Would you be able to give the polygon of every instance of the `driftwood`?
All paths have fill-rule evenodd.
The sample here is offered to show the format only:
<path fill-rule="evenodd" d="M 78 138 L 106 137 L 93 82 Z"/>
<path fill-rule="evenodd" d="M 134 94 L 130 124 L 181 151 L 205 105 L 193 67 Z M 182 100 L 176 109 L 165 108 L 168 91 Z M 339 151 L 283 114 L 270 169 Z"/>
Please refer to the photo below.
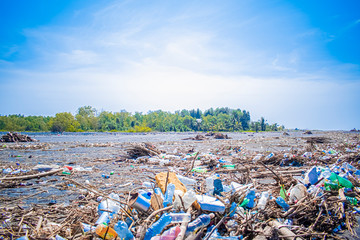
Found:
<path fill-rule="evenodd" d="M 15 177 L 5 177 L 0 179 L 1 181 L 5 181 L 20 180 L 27 180 L 35 178 L 38 178 L 51 175 L 59 172 L 63 170 L 61 169 L 56 169 L 54 170 L 42 173 L 30 175 L 19 176 Z"/>
<path fill-rule="evenodd" d="M 214 137 L 216 139 L 230 139 L 228 136 L 228 135 L 220 133 L 216 133 Z"/>
<path fill-rule="evenodd" d="M 134 159 L 135 159 L 142 156 L 156 156 L 162 153 L 153 146 L 147 143 L 142 143 L 140 144 L 135 144 L 128 148 L 126 150 L 129 158 Z"/>
<path fill-rule="evenodd" d="M 26 135 L 24 135 L 17 133 L 8 132 L 5 136 L 4 134 L 0 140 L 0 142 L 27 142 L 38 141 L 30 137 Z"/>

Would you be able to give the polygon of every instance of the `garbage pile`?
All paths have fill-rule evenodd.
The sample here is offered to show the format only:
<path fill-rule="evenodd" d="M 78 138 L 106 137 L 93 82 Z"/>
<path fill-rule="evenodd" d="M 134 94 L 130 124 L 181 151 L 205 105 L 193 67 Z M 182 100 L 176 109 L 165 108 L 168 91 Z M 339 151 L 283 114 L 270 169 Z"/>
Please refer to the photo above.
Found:
<path fill-rule="evenodd" d="M 2 208 L 0 235 L 5 239 L 129 239 L 161 240 L 204 239 L 208 240 L 227 239 L 341 239 L 343 231 L 356 238 L 357 218 L 360 211 L 358 204 L 360 197 L 360 143 L 335 146 L 318 146 L 312 141 L 311 149 L 295 149 L 285 152 L 249 152 L 240 147 L 230 147 L 226 149 L 217 149 L 211 153 L 194 152 L 185 154 L 168 154 L 149 144 L 135 144 L 127 150 L 130 158 L 127 163 L 137 164 L 158 165 L 163 167 L 140 186 L 135 186 L 132 190 L 123 192 L 124 185 L 117 185 L 114 192 L 102 192 L 98 186 L 91 185 L 89 181 L 81 182 L 72 176 L 73 169 L 69 167 L 57 171 L 63 175 L 64 187 L 79 191 L 79 198 L 67 206 L 62 203 L 53 202 L 46 207 L 36 205 L 26 210 L 19 206 Z"/>
<path fill-rule="evenodd" d="M 7 134 L 2 136 L 0 140 L 0 142 L 27 142 L 38 141 L 30 137 L 29 136 L 17 133 L 8 132 Z"/>

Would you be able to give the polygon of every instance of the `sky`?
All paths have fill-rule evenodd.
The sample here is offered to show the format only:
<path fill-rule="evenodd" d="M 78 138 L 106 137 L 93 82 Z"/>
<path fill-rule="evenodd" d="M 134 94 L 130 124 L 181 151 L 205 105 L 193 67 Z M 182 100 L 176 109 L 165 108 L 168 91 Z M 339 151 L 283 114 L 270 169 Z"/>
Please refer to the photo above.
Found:
<path fill-rule="evenodd" d="M 360 129 L 360 2 L 356 0 L 335 1 L 331 0 L 265 0 L 192 1 L 158 0 L 50 0 L 1 0 L 0 8 L 0 115 L 14 114 L 52 116 L 60 112 L 70 112 L 75 114 L 79 107 L 90 105 L 100 111 L 118 112 L 124 109 L 132 113 L 159 110 L 170 111 L 199 108 L 203 110 L 220 107 L 247 110 L 254 121 L 264 117 L 270 124 L 277 123 L 288 128 L 331 130 L 341 130 Z"/>

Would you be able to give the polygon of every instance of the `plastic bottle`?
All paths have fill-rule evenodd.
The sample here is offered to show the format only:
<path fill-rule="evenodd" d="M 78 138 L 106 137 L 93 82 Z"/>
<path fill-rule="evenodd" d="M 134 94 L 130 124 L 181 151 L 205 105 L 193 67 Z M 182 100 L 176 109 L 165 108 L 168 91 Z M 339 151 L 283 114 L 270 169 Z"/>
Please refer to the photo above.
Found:
<path fill-rule="evenodd" d="M 211 214 L 203 214 L 201 215 L 196 219 L 188 224 L 188 227 L 186 231 L 186 234 L 189 234 L 196 231 L 198 229 L 202 227 L 204 227 L 210 224 L 211 219 L 215 216 L 213 213 L 209 213 Z"/>
<path fill-rule="evenodd" d="M 189 213 L 169 213 L 169 217 L 170 215 L 172 219 L 171 222 L 172 223 L 176 223 L 189 222 L 191 219 L 191 214 Z"/>
<path fill-rule="evenodd" d="M 206 186 L 206 191 L 207 193 L 211 193 L 211 194 L 213 193 L 214 185 L 214 178 L 212 175 L 211 177 L 207 177 L 205 180 Z"/>
<path fill-rule="evenodd" d="M 346 196 L 346 200 L 349 202 L 353 205 L 357 205 L 358 201 L 355 197 L 350 197 Z"/>
<path fill-rule="evenodd" d="M 276 203 L 286 211 L 290 210 L 289 209 L 289 206 L 282 197 L 279 196 L 276 200 Z"/>
<path fill-rule="evenodd" d="M 266 190 L 266 192 L 262 192 L 261 195 L 260 199 L 259 200 L 257 205 L 259 209 L 260 209 L 264 210 L 266 205 L 269 198 L 269 194 Z"/>
<path fill-rule="evenodd" d="M 159 187 L 158 187 L 154 189 L 155 194 L 160 195 L 162 199 L 164 199 L 164 195 Z"/>
<path fill-rule="evenodd" d="M 119 238 L 122 239 L 126 240 L 130 240 L 134 239 L 134 237 L 132 233 L 128 228 L 128 226 L 125 222 L 121 221 L 119 221 L 115 224 L 114 229 L 118 235 Z"/>
<path fill-rule="evenodd" d="M 193 189 L 194 189 L 197 184 L 197 181 L 193 179 L 179 175 L 177 175 L 178 179 L 185 185 L 188 190 Z"/>
<path fill-rule="evenodd" d="M 163 206 L 166 207 L 171 204 L 173 200 L 173 196 L 175 191 L 175 185 L 171 183 L 169 185 L 168 183 L 167 190 L 164 197 Z"/>
<path fill-rule="evenodd" d="M 153 240 L 175 240 L 177 236 L 178 236 L 181 231 L 180 227 L 178 226 L 174 226 L 176 227 L 173 227 L 165 231 L 164 232 L 161 236 L 156 236 L 150 239 Z"/>
<path fill-rule="evenodd" d="M 190 190 L 186 192 L 182 198 L 183 199 L 183 203 L 186 211 L 193 203 L 194 203 L 196 199 L 196 195 L 194 191 L 192 190 Z"/>
<path fill-rule="evenodd" d="M 154 236 L 161 233 L 164 228 L 169 224 L 170 224 L 172 219 L 171 218 L 168 213 L 164 213 L 160 218 L 160 219 L 153 224 L 146 232 L 144 240 L 149 240 Z"/>
<path fill-rule="evenodd" d="M 342 177 L 341 177 L 334 173 L 331 173 L 330 177 L 328 178 L 334 182 L 337 182 L 342 186 L 346 188 L 353 188 L 353 184 L 348 180 Z"/>
<path fill-rule="evenodd" d="M 91 231 L 93 231 L 97 228 L 95 227 L 85 223 L 81 223 L 83 231 L 86 232 Z"/>
<path fill-rule="evenodd" d="M 179 190 L 175 190 L 174 195 L 174 199 L 173 208 L 177 210 L 182 208 L 182 202 L 180 198 L 181 197 L 184 195 L 183 191 Z"/>
<path fill-rule="evenodd" d="M 271 159 L 274 155 L 274 153 L 269 153 L 271 154 L 267 155 L 265 159 L 267 160 Z"/>
<path fill-rule="evenodd" d="M 105 225 L 106 224 L 99 224 L 96 228 L 96 234 L 102 238 L 107 240 L 111 240 L 116 239 L 117 235 L 116 231 L 110 227 Z"/>
<path fill-rule="evenodd" d="M 120 209 L 120 205 L 114 201 L 110 199 L 107 199 L 103 201 L 98 205 L 98 213 L 100 216 L 97 222 L 97 224 L 103 223 L 104 222 L 109 223 L 114 214 L 117 214 Z M 119 196 L 117 194 L 113 193 L 112 193 L 108 196 L 111 198 L 116 200 L 120 200 Z"/>
<path fill-rule="evenodd" d="M 55 240 L 66 240 L 66 239 L 58 235 L 56 235 L 55 238 Z"/>
<path fill-rule="evenodd" d="M 103 212 L 97 220 L 95 224 L 96 225 L 104 223 L 109 224 L 110 222 L 111 216 L 110 218 L 110 213 L 108 212 Z"/>
<path fill-rule="evenodd" d="M 249 199 L 249 203 L 245 206 L 252 209 L 255 205 L 254 199 L 256 198 L 255 194 L 255 190 L 253 189 L 251 189 L 247 195 L 246 198 Z"/>
<path fill-rule="evenodd" d="M 262 154 L 258 154 L 252 159 L 253 163 L 255 163 L 260 160 L 263 155 Z"/>
<path fill-rule="evenodd" d="M 223 190 L 223 186 L 221 180 L 219 179 L 215 179 L 213 182 L 214 188 L 213 195 L 221 195 L 221 192 L 225 191 Z"/>

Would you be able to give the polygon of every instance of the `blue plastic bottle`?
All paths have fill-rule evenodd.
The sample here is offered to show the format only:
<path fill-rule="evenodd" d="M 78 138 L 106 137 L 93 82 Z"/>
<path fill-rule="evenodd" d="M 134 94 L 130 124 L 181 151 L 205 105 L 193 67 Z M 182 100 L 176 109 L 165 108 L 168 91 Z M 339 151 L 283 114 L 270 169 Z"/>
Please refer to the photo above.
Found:
<path fill-rule="evenodd" d="M 254 199 L 256 198 L 255 194 L 255 190 L 251 189 L 253 190 L 250 190 L 246 197 L 248 200 L 249 198 L 249 202 L 246 207 L 249 208 L 253 208 L 255 204 L 255 203 Z"/>
<path fill-rule="evenodd" d="M 196 219 L 188 224 L 188 227 L 186 231 L 186 234 L 189 234 L 196 231 L 198 229 L 202 227 L 204 227 L 210 224 L 211 218 L 215 217 L 213 213 L 210 214 L 203 214 L 201 215 Z"/>
<path fill-rule="evenodd" d="M 125 222 L 121 221 L 120 221 L 115 224 L 114 229 L 118 235 L 118 238 L 126 240 L 130 240 L 134 239 L 134 237 L 132 233 L 128 228 L 128 226 Z"/>
<path fill-rule="evenodd" d="M 163 203 L 163 206 L 166 207 L 172 203 L 175 190 L 175 185 L 171 183 L 169 184 L 168 184 Z"/>
<path fill-rule="evenodd" d="M 276 200 L 276 203 L 286 211 L 288 211 L 290 207 L 289 206 L 282 197 L 279 196 Z"/>
<path fill-rule="evenodd" d="M 160 219 L 153 224 L 146 232 L 144 240 L 149 240 L 154 236 L 161 233 L 164 228 L 169 224 L 170 224 L 172 220 L 171 215 L 170 217 L 168 213 L 164 213 L 160 218 Z"/>
<path fill-rule="evenodd" d="M 223 186 L 221 180 L 219 179 L 215 179 L 213 183 L 214 187 L 213 195 L 221 195 L 221 192 L 225 191 L 223 190 Z"/>

